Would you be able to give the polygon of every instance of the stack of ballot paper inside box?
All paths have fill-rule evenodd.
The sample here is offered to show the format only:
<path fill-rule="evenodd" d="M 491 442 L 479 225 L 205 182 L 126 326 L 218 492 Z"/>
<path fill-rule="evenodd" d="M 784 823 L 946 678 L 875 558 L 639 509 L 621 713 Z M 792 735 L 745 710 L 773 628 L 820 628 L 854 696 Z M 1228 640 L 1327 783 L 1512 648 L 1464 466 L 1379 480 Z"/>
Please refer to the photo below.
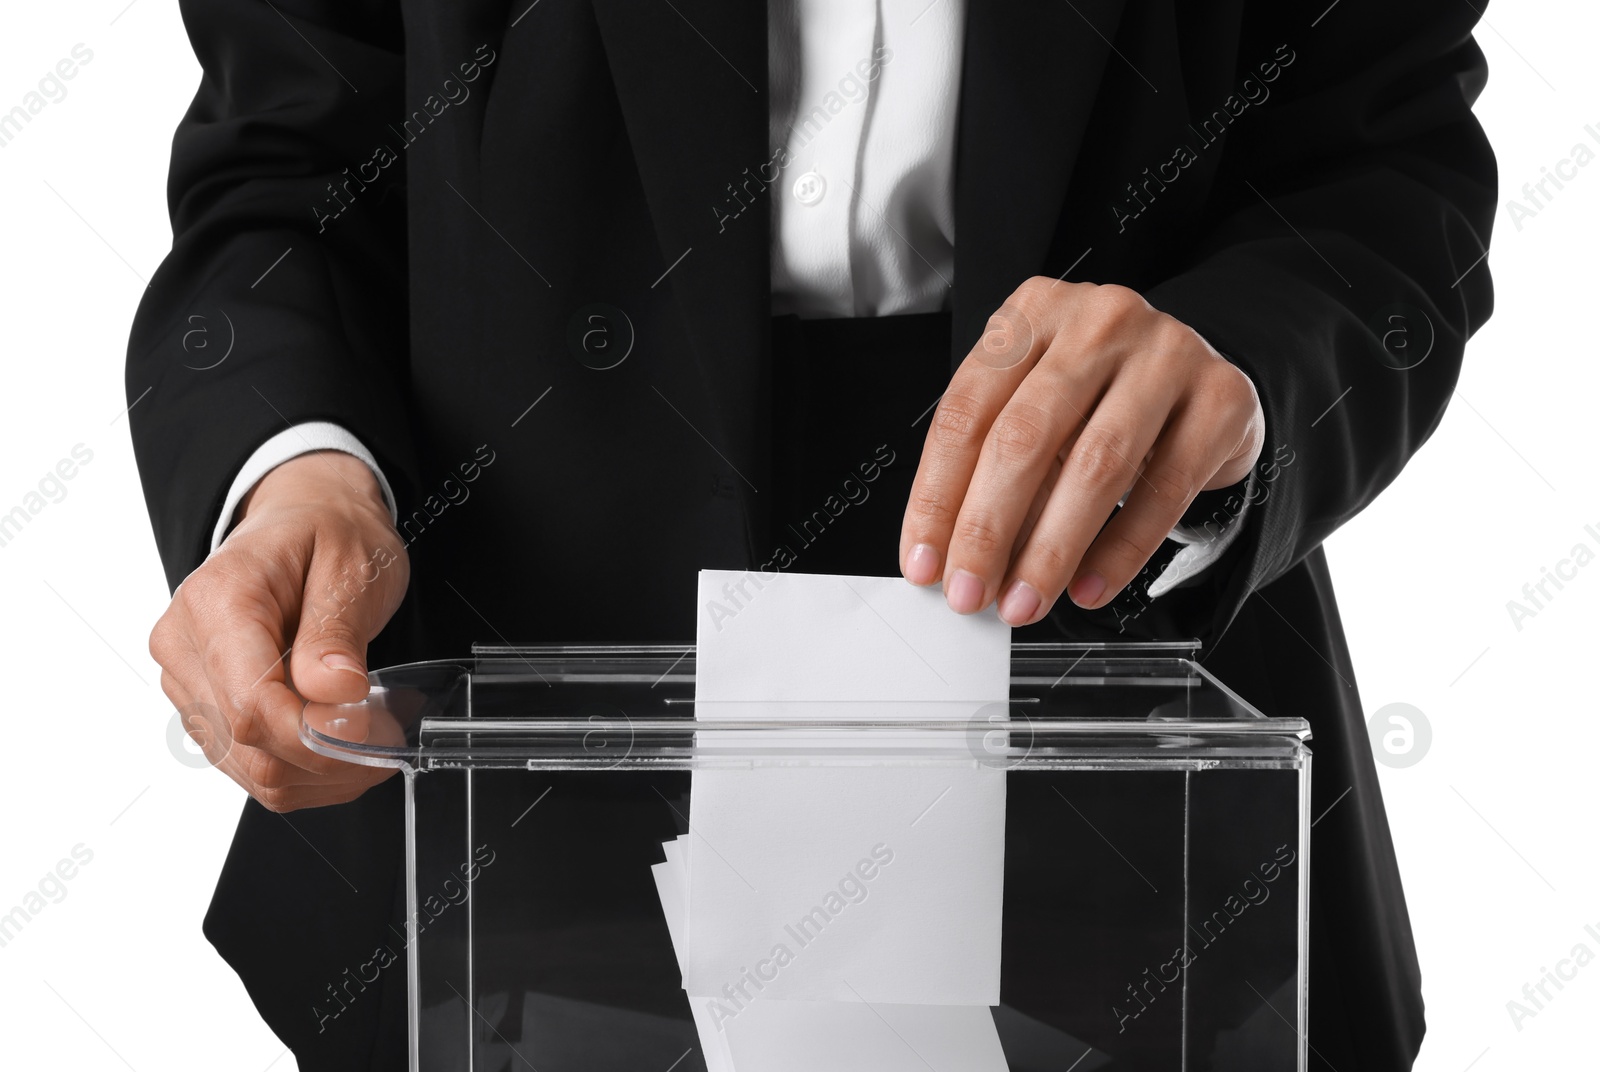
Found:
<path fill-rule="evenodd" d="M 665 858 L 653 871 L 709 1072 L 888 1072 L 947 1068 L 975 1072 L 1007 1068 L 990 1010 L 999 1000 L 1006 776 L 946 737 L 944 745 L 971 762 L 842 766 L 783 761 L 783 733 L 769 733 L 772 759 L 743 768 L 693 771 L 687 833 L 663 846 Z M 1008 697 L 1010 630 L 993 614 L 956 616 L 936 589 L 917 589 L 902 579 L 703 571 L 700 576 L 695 709 L 697 720 L 811 722 L 975 719 Z M 798 757 L 805 731 L 789 730 Z"/>

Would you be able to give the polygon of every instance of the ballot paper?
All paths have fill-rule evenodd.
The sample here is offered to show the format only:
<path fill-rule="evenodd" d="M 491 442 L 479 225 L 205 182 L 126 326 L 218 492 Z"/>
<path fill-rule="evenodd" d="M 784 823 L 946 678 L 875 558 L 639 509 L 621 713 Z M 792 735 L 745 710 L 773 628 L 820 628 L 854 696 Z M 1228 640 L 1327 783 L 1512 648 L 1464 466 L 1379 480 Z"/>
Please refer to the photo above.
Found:
<path fill-rule="evenodd" d="M 694 772 L 688 835 L 688 958 L 681 961 L 685 989 L 692 994 L 755 994 L 765 999 L 991 1005 L 999 1002 L 1005 787 L 1004 772 L 986 767 L 966 769 L 899 767 L 787 767 Z"/>
<path fill-rule="evenodd" d="M 689 823 L 681 863 L 687 874 L 684 945 L 680 960 L 686 992 L 741 1004 L 761 1000 L 986 1006 L 999 1003 L 1005 776 L 947 737 L 954 754 L 943 765 L 842 767 L 776 764 L 694 772 Z M 899 721 L 909 718 L 968 718 L 1008 698 L 1010 632 L 993 613 L 956 616 L 936 590 L 917 588 L 898 578 L 701 571 L 695 715 L 702 720 Z"/>
<path fill-rule="evenodd" d="M 899 578 L 702 570 L 699 577 L 696 666 L 696 718 L 704 719 L 766 718 L 899 720 L 973 717 L 987 706 L 1008 700 L 1010 632 L 993 609 L 967 617 L 951 612 L 938 589 L 918 588 Z"/>
<path fill-rule="evenodd" d="M 664 843 L 665 863 L 653 865 L 652 869 L 672 945 L 679 962 L 683 963 L 687 949 L 686 933 L 687 921 L 688 877 L 682 860 L 681 839 Z M 690 994 L 689 999 L 693 1021 L 702 1044 L 707 1072 L 734 1072 L 727 1036 L 714 1018 L 715 998 Z"/>
<path fill-rule="evenodd" d="M 708 1072 L 878 1072 L 924 1072 L 930 1066 L 974 1072 L 1006 1072 L 1007 1065 L 990 1009 L 983 1006 L 916 1005 L 856 1002 L 752 1001 L 733 1011 L 724 1000 L 708 995 L 688 996 Z M 652 867 L 674 949 L 682 960 L 686 948 L 684 908 L 689 889 L 681 838 L 664 844 L 665 862 Z"/>

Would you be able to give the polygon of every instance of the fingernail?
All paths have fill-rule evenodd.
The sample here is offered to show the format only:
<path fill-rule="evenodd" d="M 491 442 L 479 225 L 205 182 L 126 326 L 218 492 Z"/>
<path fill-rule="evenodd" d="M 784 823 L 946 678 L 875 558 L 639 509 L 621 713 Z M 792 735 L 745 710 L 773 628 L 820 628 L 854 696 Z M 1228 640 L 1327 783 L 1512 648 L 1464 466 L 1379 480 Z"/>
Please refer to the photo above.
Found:
<path fill-rule="evenodd" d="M 1100 598 L 1106 587 L 1104 578 L 1096 572 L 1091 571 L 1082 575 L 1074 581 L 1069 590 L 1074 603 L 1084 609 L 1089 609 Z"/>
<path fill-rule="evenodd" d="M 965 570 L 957 570 L 945 584 L 945 593 L 949 606 L 958 613 L 967 614 L 975 612 L 984 604 L 985 584 L 975 575 Z"/>
<path fill-rule="evenodd" d="M 1041 606 L 1042 600 L 1038 592 L 1025 582 L 1019 580 L 1013 583 L 1001 601 L 999 608 L 999 615 L 1003 621 L 1014 627 L 1024 625 L 1031 622 Z"/>
<path fill-rule="evenodd" d="M 322 660 L 325 666 L 333 670 L 356 673 L 360 675 L 365 679 L 367 671 L 355 660 L 346 654 L 335 652 L 324 656 Z"/>
<path fill-rule="evenodd" d="M 920 543 L 913 547 L 907 558 L 904 575 L 909 582 L 915 585 L 924 586 L 934 583 L 938 579 L 940 566 L 938 553 L 931 545 Z"/>

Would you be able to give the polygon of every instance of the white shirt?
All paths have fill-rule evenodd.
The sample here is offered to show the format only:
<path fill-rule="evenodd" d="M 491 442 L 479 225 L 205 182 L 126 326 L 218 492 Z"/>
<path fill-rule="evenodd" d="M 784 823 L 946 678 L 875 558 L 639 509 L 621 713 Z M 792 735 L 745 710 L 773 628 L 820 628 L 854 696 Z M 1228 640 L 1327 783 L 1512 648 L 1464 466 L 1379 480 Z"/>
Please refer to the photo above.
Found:
<path fill-rule="evenodd" d="M 870 317 L 941 310 L 953 280 L 955 231 L 952 184 L 965 0 L 769 0 L 769 77 L 772 143 L 786 147 L 783 172 L 771 189 L 773 311 L 811 317 Z"/>
<path fill-rule="evenodd" d="M 773 312 L 813 317 L 868 317 L 937 311 L 944 307 L 954 276 L 955 228 L 952 181 L 966 0 L 769 0 L 769 131 L 781 172 L 771 187 Z M 255 451 L 231 485 L 214 531 L 213 550 L 226 536 L 240 501 L 263 475 L 289 459 L 314 450 L 335 449 L 363 459 L 376 474 L 393 518 L 398 516 L 391 488 L 369 451 L 348 431 L 332 423 L 308 422 L 283 430 Z M 1171 538 L 1184 545 L 1148 590 L 1157 597 L 1218 559 L 1241 530 L 1242 509 L 1215 539 L 1200 529 L 1174 528 Z M 1259 489 L 1252 471 L 1244 509 Z"/>

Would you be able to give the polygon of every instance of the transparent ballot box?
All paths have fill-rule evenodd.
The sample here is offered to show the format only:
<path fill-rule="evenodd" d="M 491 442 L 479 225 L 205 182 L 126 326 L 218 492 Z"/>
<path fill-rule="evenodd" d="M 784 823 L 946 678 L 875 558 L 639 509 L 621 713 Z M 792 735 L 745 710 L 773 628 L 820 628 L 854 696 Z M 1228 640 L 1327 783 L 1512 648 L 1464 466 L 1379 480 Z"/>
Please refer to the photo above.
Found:
<path fill-rule="evenodd" d="M 925 718 L 849 710 L 696 710 L 694 647 L 477 647 L 470 659 L 405 665 L 374 672 L 372 696 L 359 705 L 307 705 L 301 739 L 323 755 L 399 769 L 405 781 L 407 916 L 392 945 L 408 976 L 410 1068 L 427 1072 L 810 1072 L 887 1071 L 1305 1070 L 1310 730 L 1302 719 L 1265 717 L 1205 670 L 1194 642 L 1013 644 L 1009 701 Z"/>

